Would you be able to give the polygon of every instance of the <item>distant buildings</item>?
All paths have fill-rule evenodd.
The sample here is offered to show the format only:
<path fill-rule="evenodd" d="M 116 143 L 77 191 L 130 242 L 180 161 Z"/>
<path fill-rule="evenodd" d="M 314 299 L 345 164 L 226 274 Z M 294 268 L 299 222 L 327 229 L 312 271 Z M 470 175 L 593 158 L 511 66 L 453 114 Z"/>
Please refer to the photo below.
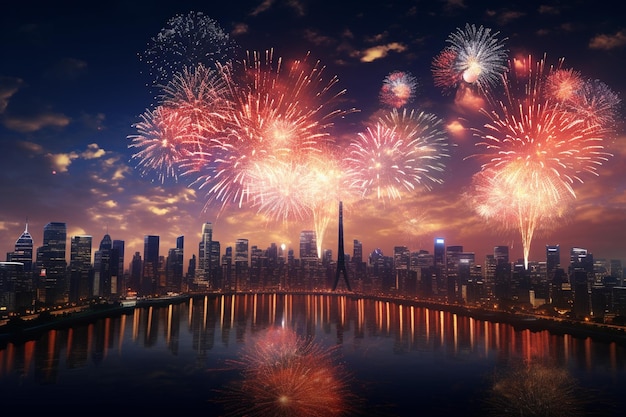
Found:
<path fill-rule="evenodd" d="M 298 257 L 294 256 L 294 250 L 272 242 L 266 249 L 252 244 L 246 238 L 239 238 L 222 252 L 219 241 L 214 240 L 212 222 L 202 224 L 197 256 L 193 254 L 185 267 L 185 237 L 177 236 L 175 244 L 162 257 L 160 236 L 145 234 L 143 253 L 136 251 L 126 266 L 124 240 L 113 240 L 107 232 L 92 253 L 93 240 L 91 235 L 70 236 L 69 266 L 66 260 L 67 227 L 65 223 L 53 222 L 44 225 L 43 242 L 36 252 L 27 225 L 16 241 L 14 251 L 7 253 L 7 261 L 0 263 L 0 315 L 21 314 L 43 307 L 85 302 L 94 299 L 114 300 L 135 295 L 148 297 L 162 294 L 182 292 L 278 291 L 330 291 L 338 268 L 331 249 L 319 256 L 315 231 L 303 230 L 300 234 Z M 417 298 L 457 304 L 468 304 L 500 309 L 550 309 L 582 319 L 609 320 L 626 315 L 626 291 L 621 260 L 595 259 L 585 248 L 571 247 L 569 260 L 563 264 L 559 245 L 547 245 L 545 259 L 527 263 L 509 260 L 509 246 L 494 246 L 493 253 L 480 260 L 461 245 L 446 245 L 444 238 L 436 237 L 432 250 L 411 251 L 407 246 L 396 246 L 390 257 L 377 248 L 365 258 L 362 241 L 352 240 L 352 253 L 342 254 L 351 285 L 349 291 L 383 296 Z"/>

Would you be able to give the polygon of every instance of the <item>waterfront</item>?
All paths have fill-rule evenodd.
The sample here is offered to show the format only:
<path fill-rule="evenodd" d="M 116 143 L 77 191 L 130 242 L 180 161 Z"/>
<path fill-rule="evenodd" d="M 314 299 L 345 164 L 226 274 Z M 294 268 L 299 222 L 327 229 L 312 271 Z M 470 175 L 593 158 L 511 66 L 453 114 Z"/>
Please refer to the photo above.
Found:
<path fill-rule="evenodd" d="M 69 415 L 128 415 L 135 414 L 168 415 L 172 413 L 201 412 L 211 415 L 224 415 L 229 401 L 245 405 L 248 399 L 242 391 L 229 392 L 229 387 L 246 376 L 239 365 L 252 358 L 256 367 L 265 357 L 252 348 L 293 334 L 302 339 L 311 338 L 330 364 L 329 372 L 336 384 L 321 383 L 309 388 L 308 395 L 319 397 L 324 394 L 341 406 L 345 415 L 395 416 L 422 415 L 485 415 L 496 387 L 509 380 L 507 376 L 519 376 L 520 363 L 527 379 L 541 373 L 543 382 L 567 383 L 562 390 L 540 400 L 544 404 L 562 404 L 574 394 L 581 415 L 622 416 L 626 407 L 622 394 L 626 381 L 626 349 L 623 343 L 517 328 L 510 324 L 473 318 L 455 312 L 341 295 L 246 294 L 197 297 L 177 304 L 138 307 L 123 314 L 45 332 L 33 340 L 10 342 L 0 349 L 0 394 L 6 409 L 28 407 L 29 413 L 60 411 Z M 248 387 L 270 385 L 266 372 L 262 378 L 258 374 Z M 264 395 L 254 389 L 249 395 Z"/>

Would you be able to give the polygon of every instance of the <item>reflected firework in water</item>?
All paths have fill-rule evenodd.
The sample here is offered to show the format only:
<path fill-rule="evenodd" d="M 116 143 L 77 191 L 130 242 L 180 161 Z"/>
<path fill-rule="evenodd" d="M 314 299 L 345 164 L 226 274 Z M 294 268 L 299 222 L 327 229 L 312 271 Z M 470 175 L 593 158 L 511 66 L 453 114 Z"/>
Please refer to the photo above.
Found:
<path fill-rule="evenodd" d="M 587 402 L 584 397 L 584 393 L 579 387 L 577 382 L 566 369 L 533 363 L 515 365 L 507 371 L 495 376 L 486 400 L 488 415 L 503 417 L 517 417 L 521 416 L 530 417 L 569 417 L 586 415 L 585 408 Z"/>
<path fill-rule="evenodd" d="M 223 403 L 227 416 L 313 416 L 317 417 L 353 415 L 355 395 L 350 392 L 347 372 L 334 361 L 336 349 L 327 349 L 309 339 L 298 337 L 294 331 L 283 328 L 274 328 L 267 331 L 245 345 L 239 359 L 231 362 L 235 368 L 241 370 L 242 379 L 231 384 L 217 401 Z"/>

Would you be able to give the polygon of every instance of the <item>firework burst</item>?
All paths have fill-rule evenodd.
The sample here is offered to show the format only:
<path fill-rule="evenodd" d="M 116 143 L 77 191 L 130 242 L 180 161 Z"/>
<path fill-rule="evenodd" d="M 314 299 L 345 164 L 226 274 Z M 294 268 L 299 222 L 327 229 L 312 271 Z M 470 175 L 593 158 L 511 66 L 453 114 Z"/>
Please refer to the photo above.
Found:
<path fill-rule="evenodd" d="M 280 328 L 269 331 L 257 340 L 246 344 L 239 360 L 233 361 L 234 367 L 240 369 L 243 377 L 241 381 L 231 385 L 220 400 L 225 406 L 227 415 L 268 416 L 334 416 L 347 415 L 354 410 L 354 396 L 349 390 L 348 375 L 342 367 L 335 364 L 334 357 L 335 349 L 326 349 L 308 339 L 299 338 L 293 331 Z"/>
<path fill-rule="evenodd" d="M 174 76 L 186 67 L 194 67 L 201 64 L 212 69 L 218 63 L 223 64 L 232 60 L 235 55 L 237 48 L 227 32 L 214 20 L 200 12 L 191 11 L 185 14 L 178 14 L 169 19 L 166 24 L 155 37 L 151 38 L 146 50 L 139 57 L 149 68 L 149 74 L 155 87 L 167 84 Z"/>
<path fill-rule="evenodd" d="M 530 363 L 515 365 L 508 371 L 495 376 L 486 401 L 488 415 L 499 416 L 548 416 L 559 417 L 585 415 L 585 408 L 588 404 L 585 393 L 578 384 L 577 380 L 571 376 L 567 370 L 557 367 Z"/>
<path fill-rule="evenodd" d="M 506 63 L 508 51 L 505 49 L 503 41 L 497 38 L 498 32 L 492 33 L 490 28 L 478 27 L 467 23 L 464 29 L 459 28 L 446 39 L 449 44 L 432 62 L 432 71 L 436 85 L 449 89 L 455 88 L 463 82 L 471 85 L 475 85 L 480 89 L 485 91 L 499 84 L 502 75 L 507 69 Z"/>
<path fill-rule="evenodd" d="M 188 157 L 193 151 L 198 142 L 198 138 L 191 128 L 191 121 L 185 113 L 165 106 L 159 106 L 153 111 L 147 110 L 140 116 L 141 120 L 133 126 L 137 129 L 137 134 L 128 136 L 131 141 L 129 148 L 136 150 L 131 158 L 137 162 L 137 167 L 143 175 L 148 176 L 155 173 L 162 184 L 168 178 L 178 179 L 181 161 Z"/>
<path fill-rule="evenodd" d="M 375 191 L 378 199 L 388 198 L 393 199 L 401 198 L 404 192 L 413 192 L 421 189 L 430 190 L 433 183 L 442 183 L 440 176 L 444 169 L 441 159 L 447 156 L 447 138 L 441 127 L 442 121 L 432 114 L 402 111 L 401 113 L 394 109 L 391 113 L 377 122 L 373 127 L 369 127 L 350 143 L 348 162 L 350 171 L 354 174 L 352 185 L 360 189 L 364 196 Z"/>
<path fill-rule="evenodd" d="M 215 159 L 215 176 L 206 176 L 202 182 L 196 182 L 200 187 L 207 189 L 208 205 L 217 200 L 222 202 L 222 206 L 232 202 L 241 207 L 244 201 L 249 201 L 251 190 L 260 189 L 251 182 L 255 179 L 254 171 L 269 164 L 286 162 L 290 164 L 301 160 L 311 154 L 318 154 L 321 147 L 332 142 L 329 132 L 333 119 L 354 110 L 345 111 L 338 108 L 338 99 L 346 90 L 336 91 L 337 78 L 333 77 L 326 81 L 319 62 L 309 66 L 306 60 L 298 60 L 285 65 L 282 59 L 274 60 L 272 51 L 268 51 L 264 58 L 255 53 L 232 72 L 238 74 L 228 78 L 235 84 L 231 90 L 236 91 L 233 103 L 233 109 L 227 113 L 226 132 L 222 139 L 215 141 L 215 149 L 221 156 Z"/>
<path fill-rule="evenodd" d="M 389 107 L 398 108 L 405 106 L 413 100 L 415 96 L 417 88 L 417 80 L 410 73 L 401 71 L 394 71 L 385 77 L 379 94 L 380 102 Z"/>
<path fill-rule="evenodd" d="M 550 219 L 549 212 L 558 213 L 576 197 L 574 183 L 583 182 L 584 174 L 598 175 L 597 168 L 612 155 L 604 151 L 602 143 L 606 130 L 571 111 L 560 102 L 545 94 L 545 80 L 551 78 L 544 76 L 545 59 L 540 60 L 535 67 L 530 59 L 523 65 L 516 65 L 516 68 L 525 68 L 528 72 L 520 73 L 520 77 L 505 77 L 505 100 L 499 100 L 489 95 L 490 110 L 481 111 L 489 120 L 482 130 L 475 130 L 475 135 L 482 139 L 477 145 L 487 150 L 481 156 L 487 159 L 475 180 L 481 185 L 473 190 L 478 196 L 477 212 L 488 219 L 492 213 L 505 213 L 499 217 L 505 225 L 513 224 L 511 217 L 517 216 L 517 224 L 522 234 L 526 265 L 533 232 Z M 479 197 L 489 193 L 489 187 L 497 195 L 491 198 Z"/>

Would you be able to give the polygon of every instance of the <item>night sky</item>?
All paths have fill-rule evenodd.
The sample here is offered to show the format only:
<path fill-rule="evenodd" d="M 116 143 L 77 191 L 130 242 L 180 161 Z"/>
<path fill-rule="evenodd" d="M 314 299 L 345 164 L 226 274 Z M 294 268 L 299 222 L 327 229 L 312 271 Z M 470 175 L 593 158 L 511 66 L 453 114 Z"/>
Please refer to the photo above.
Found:
<path fill-rule="evenodd" d="M 241 237 L 262 249 L 283 242 L 298 253 L 299 232 L 313 227 L 310 220 L 273 221 L 249 207 L 206 205 L 206 194 L 180 179 L 161 182 L 156 176 L 140 175 L 132 158 L 129 136 L 137 133 L 134 125 L 144 111 L 155 106 L 155 93 L 146 63 L 139 58 L 172 16 L 199 11 L 218 22 L 236 44 L 239 52 L 273 50 L 275 58 L 319 60 L 328 76 L 337 75 L 345 107 L 358 109 L 333 122 L 334 135 L 345 142 L 364 130 L 365 123 L 383 110 L 378 96 L 385 77 L 394 71 L 409 72 L 417 82 L 415 97 L 406 107 L 435 114 L 444 120 L 451 149 L 442 181 L 430 190 L 404 194 L 402 198 L 382 200 L 370 195 L 344 208 L 345 251 L 351 254 L 353 238 L 362 241 L 364 254 L 377 248 L 392 256 L 394 245 L 432 251 L 435 237 L 443 237 L 448 245 L 462 245 L 465 251 L 475 252 L 478 264 L 498 245 L 509 245 L 512 259 L 522 258 L 520 234 L 515 230 L 503 232 L 474 213 L 463 196 L 481 162 L 467 157 L 480 151 L 471 130 L 485 124 L 476 107 L 461 102 L 434 85 L 431 67 L 434 57 L 446 46 L 447 36 L 468 24 L 490 28 L 503 41 L 510 58 L 531 56 L 552 65 L 564 58 L 564 67 L 579 71 L 583 77 L 602 81 L 623 100 L 626 89 L 623 72 L 626 61 L 626 22 L 610 1 L 388 1 L 384 2 L 344 1 L 265 0 L 261 1 L 207 2 L 174 1 L 170 2 L 8 2 L 0 12 L 0 255 L 12 250 L 27 221 L 36 248 L 42 244 L 43 226 L 49 222 L 67 222 L 68 236 L 93 235 L 94 251 L 105 234 L 126 241 L 126 257 L 129 261 L 135 251 L 143 252 L 143 235 L 159 235 L 162 256 L 175 244 L 176 236 L 185 235 L 185 259 L 197 252 L 202 223 L 213 222 L 213 237 L 225 248 Z M 597 258 L 626 259 L 626 152 L 622 102 L 614 133 L 602 142 L 611 157 L 574 187 L 577 195 L 566 221 L 533 238 L 530 260 L 545 260 L 545 245 L 559 244 L 565 254 L 572 247 L 585 247 Z M 331 249 L 336 260 L 337 222 L 333 218 L 328 227 L 322 248 Z"/>

